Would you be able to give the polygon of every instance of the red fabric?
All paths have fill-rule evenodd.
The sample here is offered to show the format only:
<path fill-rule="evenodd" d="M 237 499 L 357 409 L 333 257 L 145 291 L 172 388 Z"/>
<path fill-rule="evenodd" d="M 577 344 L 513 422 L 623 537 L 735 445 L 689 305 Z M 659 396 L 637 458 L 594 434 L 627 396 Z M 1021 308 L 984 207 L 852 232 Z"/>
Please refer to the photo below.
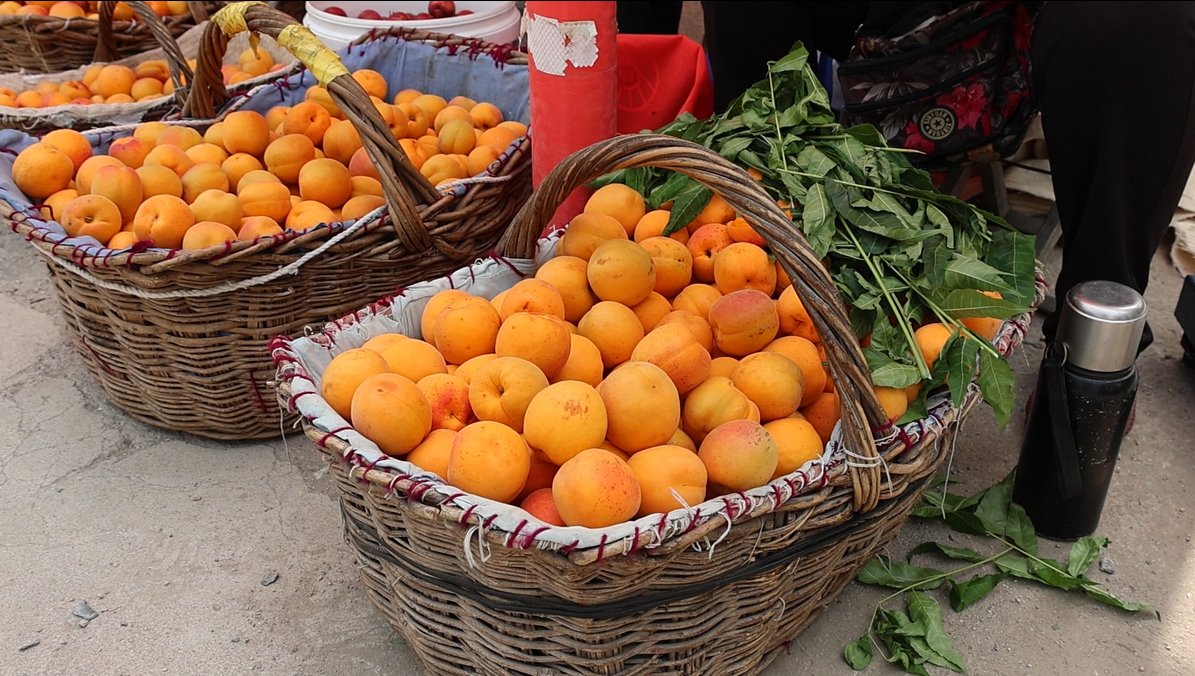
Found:
<path fill-rule="evenodd" d="M 637 133 L 645 129 L 659 129 L 687 111 L 700 119 L 713 115 L 713 90 L 706 55 L 702 46 L 684 35 L 618 34 L 617 39 L 618 116 L 617 131 L 621 134 Z"/>

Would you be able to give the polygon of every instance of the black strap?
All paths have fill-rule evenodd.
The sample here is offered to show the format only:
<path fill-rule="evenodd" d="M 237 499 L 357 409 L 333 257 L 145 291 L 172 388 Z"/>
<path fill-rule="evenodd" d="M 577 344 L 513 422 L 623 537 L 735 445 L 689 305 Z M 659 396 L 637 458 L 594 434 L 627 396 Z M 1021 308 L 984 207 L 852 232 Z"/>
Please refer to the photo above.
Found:
<path fill-rule="evenodd" d="M 532 596 L 490 587 L 465 576 L 452 574 L 407 558 L 416 555 L 418 544 L 410 542 L 410 551 L 380 542 L 376 529 L 342 509 L 346 535 L 354 546 L 372 558 L 395 565 L 408 575 L 436 588 L 493 609 L 509 612 L 588 619 L 616 619 L 640 614 L 657 607 L 690 599 L 732 583 L 755 577 L 798 558 L 819 553 L 830 543 L 844 539 L 879 520 L 892 520 L 891 524 L 874 537 L 882 538 L 892 530 L 898 530 L 933 475 L 929 475 L 909 484 L 901 495 L 881 502 L 877 508 L 840 524 L 796 534 L 792 543 L 784 548 L 769 554 L 752 557 L 741 566 L 717 578 L 670 589 L 639 593 L 628 598 L 589 605 L 582 605 L 554 596 Z M 844 565 L 865 563 L 862 559 L 852 559 Z"/>
<path fill-rule="evenodd" d="M 1053 445 L 1058 463 L 1059 489 L 1064 500 L 1078 498 L 1082 492 L 1082 479 L 1080 473 L 1078 453 L 1069 412 L 1069 405 L 1063 369 L 1063 361 L 1052 348 L 1047 354 L 1043 362 L 1048 408 L 1053 436 Z"/>

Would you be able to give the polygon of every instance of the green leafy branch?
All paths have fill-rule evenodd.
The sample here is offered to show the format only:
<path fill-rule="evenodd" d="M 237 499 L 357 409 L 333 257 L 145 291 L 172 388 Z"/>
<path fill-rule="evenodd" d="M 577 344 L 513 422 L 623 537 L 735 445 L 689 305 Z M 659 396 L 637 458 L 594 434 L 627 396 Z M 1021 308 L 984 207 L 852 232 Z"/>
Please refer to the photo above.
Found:
<path fill-rule="evenodd" d="M 1103 537 L 1084 537 L 1075 542 L 1065 563 L 1040 556 L 1034 528 L 1023 508 L 1012 500 L 1013 474 L 1004 480 L 968 498 L 937 490 L 928 490 L 912 515 L 940 520 L 960 533 L 990 538 L 1001 546 L 995 554 L 985 554 L 970 548 L 954 547 L 931 541 L 911 549 L 904 563 L 882 555 L 864 566 L 857 575 L 858 582 L 898 589 L 877 604 L 864 636 L 844 645 L 844 659 L 855 671 L 866 669 L 873 657 L 873 647 L 883 647 L 886 660 L 902 667 L 906 673 L 928 675 L 924 665 L 931 664 L 961 673 L 966 671 L 965 659 L 955 650 L 943 624 L 937 602 L 922 592 L 950 584 L 949 603 L 957 613 L 983 598 L 1009 576 L 1067 591 L 1079 590 L 1102 603 L 1131 612 L 1154 611 L 1149 605 L 1122 601 L 1085 574 L 1110 541 Z M 967 563 L 961 567 L 946 571 L 912 565 L 913 556 L 932 554 Z M 889 602 L 907 593 L 907 612 L 883 607 Z M 996 572 L 976 574 L 964 580 L 964 574 L 986 566 L 994 566 Z"/>

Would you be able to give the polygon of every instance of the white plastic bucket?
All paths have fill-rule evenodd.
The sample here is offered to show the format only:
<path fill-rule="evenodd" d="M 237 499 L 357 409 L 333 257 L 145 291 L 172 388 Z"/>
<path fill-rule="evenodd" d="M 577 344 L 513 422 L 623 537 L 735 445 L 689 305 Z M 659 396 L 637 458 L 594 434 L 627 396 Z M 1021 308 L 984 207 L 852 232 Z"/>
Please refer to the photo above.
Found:
<path fill-rule="evenodd" d="M 339 50 L 361 35 L 375 29 L 386 29 L 394 27 L 407 27 L 480 39 L 499 44 L 509 43 L 518 38 L 521 15 L 514 1 L 479 1 L 459 0 L 455 2 L 457 12 L 469 10 L 474 14 L 444 18 L 413 21 L 365 20 L 326 13 L 325 8 L 337 6 L 354 15 L 365 9 L 372 9 L 384 17 L 393 12 L 407 12 L 415 14 L 427 11 L 428 3 L 424 1 L 403 1 L 351 2 L 333 0 L 307 2 L 304 24 L 331 49 Z"/>

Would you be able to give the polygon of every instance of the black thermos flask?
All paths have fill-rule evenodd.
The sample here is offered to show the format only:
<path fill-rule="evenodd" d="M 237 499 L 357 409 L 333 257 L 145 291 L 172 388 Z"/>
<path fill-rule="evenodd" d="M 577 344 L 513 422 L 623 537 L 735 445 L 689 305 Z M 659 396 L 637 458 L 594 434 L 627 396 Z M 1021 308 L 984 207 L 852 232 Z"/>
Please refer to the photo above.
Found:
<path fill-rule="evenodd" d="M 1045 349 L 1014 481 L 1013 500 L 1024 507 L 1039 536 L 1068 542 L 1094 533 L 1098 525 L 1124 433 L 1132 410 L 1138 383 L 1135 360 L 1147 313 L 1144 299 L 1134 290 L 1116 282 L 1095 281 L 1078 284 L 1066 296 L 1054 342 Z"/>

